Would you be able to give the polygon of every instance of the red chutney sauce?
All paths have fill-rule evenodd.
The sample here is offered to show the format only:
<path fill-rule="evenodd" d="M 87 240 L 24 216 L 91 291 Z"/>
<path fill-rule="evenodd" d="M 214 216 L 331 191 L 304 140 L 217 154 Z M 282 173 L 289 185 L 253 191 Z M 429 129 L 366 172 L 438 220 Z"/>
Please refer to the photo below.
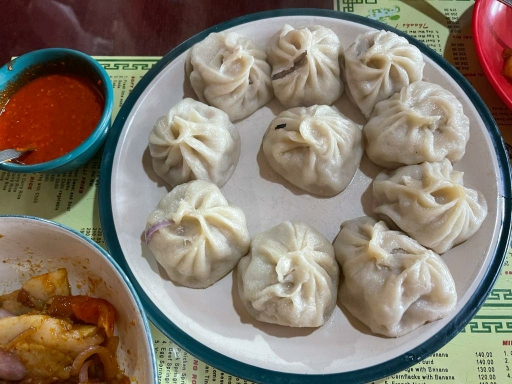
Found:
<path fill-rule="evenodd" d="M 104 106 L 104 99 L 98 89 L 88 78 L 79 75 L 63 73 L 57 73 L 40 76 L 24 85 L 12 95 L 4 106 L 0 106 L 0 150 L 12 148 L 19 149 L 34 148 L 35 150 L 24 155 L 19 160 L 25 164 L 36 164 L 46 162 L 57 158 L 69 152 L 85 141 L 95 128 L 100 120 Z"/>

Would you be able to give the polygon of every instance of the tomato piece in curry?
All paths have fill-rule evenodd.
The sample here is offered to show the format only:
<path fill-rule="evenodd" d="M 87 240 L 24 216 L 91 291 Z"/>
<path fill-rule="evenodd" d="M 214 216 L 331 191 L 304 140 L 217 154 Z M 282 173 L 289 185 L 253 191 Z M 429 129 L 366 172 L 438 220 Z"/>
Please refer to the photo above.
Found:
<path fill-rule="evenodd" d="M 35 150 L 24 155 L 20 160 L 25 164 L 38 164 L 55 159 L 71 151 L 85 141 L 95 128 L 100 120 L 104 106 L 104 100 L 101 94 L 94 84 L 86 77 L 73 74 L 60 73 L 41 76 L 29 82 L 14 93 L 0 111 L 0 150 L 9 148 L 18 149 L 34 148 Z"/>

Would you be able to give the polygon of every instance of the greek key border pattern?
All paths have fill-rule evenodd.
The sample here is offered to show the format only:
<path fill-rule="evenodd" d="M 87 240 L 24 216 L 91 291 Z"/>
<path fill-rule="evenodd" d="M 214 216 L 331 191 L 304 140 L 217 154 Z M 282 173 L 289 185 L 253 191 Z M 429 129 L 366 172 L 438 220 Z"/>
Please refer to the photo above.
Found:
<path fill-rule="evenodd" d="M 484 316 L 476 315 L 470 322 L 460 333 L 482 333 L 486 334 L 497 333 L 512 333 L 512 316 Z"/>
<path fill-rule="evenodd" d="M 96 60 L 107 70 L 124 70 L 122 71 L 137 70 L 135 71 L 145 70 L 147 71 L 159 60 L 155 59 L 129 60 L 103 59 Z"/>

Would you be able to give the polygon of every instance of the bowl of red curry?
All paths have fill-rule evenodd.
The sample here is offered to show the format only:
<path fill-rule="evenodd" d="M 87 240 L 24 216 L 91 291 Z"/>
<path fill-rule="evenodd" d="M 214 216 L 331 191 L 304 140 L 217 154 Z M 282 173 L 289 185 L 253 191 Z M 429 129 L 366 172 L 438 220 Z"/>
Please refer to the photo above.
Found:
<path fill-rule="evenodd" d="M 31 150 L 16 160 L 0 164 L 0 169 L 13 172 L 49 172 L 56 173 L 70 171 L 83 165 L 94 156 L 104 142 L 111 124 L 113 101 L 113 89 L 109 76 L 101 65 L 87 54 L 73 50 L 61 48 L 48 48 L 27 53 L 12 60 L 0 69 L 0 150 L 9 149 L 26 149 Z"/>

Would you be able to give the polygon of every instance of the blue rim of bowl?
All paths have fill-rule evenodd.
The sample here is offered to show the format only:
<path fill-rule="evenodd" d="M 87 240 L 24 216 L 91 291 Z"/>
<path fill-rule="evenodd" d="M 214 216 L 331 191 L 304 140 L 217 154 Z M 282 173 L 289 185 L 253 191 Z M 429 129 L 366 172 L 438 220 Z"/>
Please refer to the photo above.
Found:
<path fill-rule="evenodd" d="M 113 90 L 110 78 L 103 66 L 92 57 L 80 51 L 64 48 L 46 48 L 40 50 L 32 51 L 16 58 L 14 61 L 24 56 L 45 52 L 67 54 L 73 57 L 84 60 L 97 70 L 98 73 L 105 89 L 105 103 L 102 115 L 96 127 L 87 139 L 71 151 L 60 157 L 47 162 L 30 165 L 24 165 L 8 162 L 4 163 L 0 163 L 0 170 L 13 172 L 30 173 L 43 172 L 58 168 L 64 165 L 78 157 L 87 151 L 95 142 L 103 137 L 107 132 L 109 128 L 113 109 Z M 12 61 L 3 66 L 11 65 Z"/>
<path fill-rule="evenodd" d="M 111 255 L 109 254 L 95 242 L 81 233 L 65 225 L 53 221 L 38 217 L 26 215 L 0 215 L 0 220 L 6 218 L 10 218 L 25 219 L 40 222 L 58 227 L 67 231 L 85 241 L 96 249 L 101 254 L 105 257 L 110 264 L 115 268 L 122 278 L 129 290 L 136 304 L 142 319 L 144 328 L 150 348 L 151 358 L 153 369 L 154 384 L 158 384 L 158 372 L 155 353 L 153 347 L 154 345 L 151 332 L 148 321 L 146 317 L 142 303 L 137 294 L 136 290 L 123 270 Z"/>
<path fill-rule="evenodd" d="M 363 383 L 383 378 L 405 369 L 427 357 L 445 345 L 465 327 L 483 304 L 496 280 L 507 253 L 511 226 L 511 183 L 509 163 L 502 138 L 492 116 L 481 98 L 467 80 L 450 64 L 433 50 L 417 40 L 396 29 L 376 21 L 361 16 L 330 10 L 300 9 L 291 9 L 268 11 L 246 15 L 214 26 L 190 38 L 175 48 L 154 65 L 139 82 L 124 103 L 116 118 L 104 149 L 101 166 L 99 189 L 99 200 L 100 218 L 106 244 L 111 253 L 130 277 L 145 306 L 148 316 L 158 329 L 178 345 L 207 364 L 236 376 L 258 382 L 273 383 L 324 383 L 328 381 L 338 382 Z M 118 239 L 113 218 L 111 196 L 111 184 L 113 161 L 119 138 L 127 118 L 141 94 L 156 76 L 172 61 L 195 44 L 213 32 L 217 32 L 246 23 L 271 18 L 284 16 L 313 16 L 339 19 L 365 25 L 379 30 L 384 29 L 404 37 L 438 65 L 455 80 L 472 101 L 486 127 L 497 154 L 502 190 L 498 192 L 503 199 L 503 208 L 496 250 L 482 280 L 470 299 L 455 317 L 440 331 L 422 344 L 402 355 L 383 363 L 359 370 L 329 374 L 300 374 L 279 372 L 250 365 L 228 357 L 208 348 L 184 332 L 165 316 L 146 294 L 129 268 Z"/>

